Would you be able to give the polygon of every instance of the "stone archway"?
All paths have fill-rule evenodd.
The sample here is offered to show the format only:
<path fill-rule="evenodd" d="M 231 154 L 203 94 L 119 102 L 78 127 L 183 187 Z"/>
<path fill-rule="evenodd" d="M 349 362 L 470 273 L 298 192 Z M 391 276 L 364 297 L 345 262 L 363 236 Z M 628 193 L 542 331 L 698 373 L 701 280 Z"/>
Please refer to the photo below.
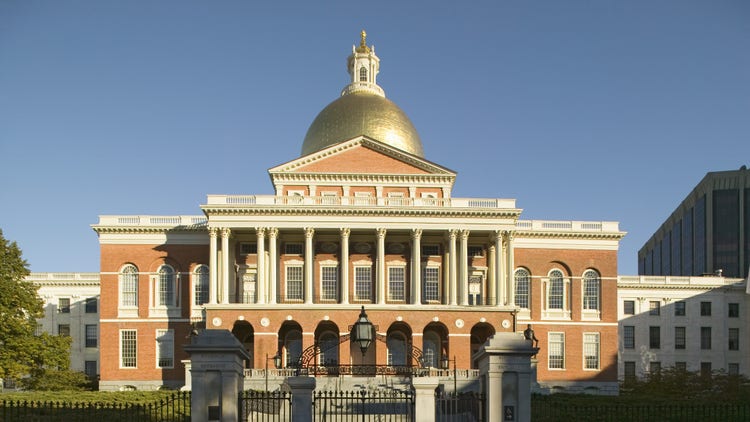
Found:
<path fill-rule="evenodd" d="M 231 331 L 233 335 L 237 338 L 251 357 L 251 359 L 245 362 L 247 368 L 254 368 L 254 329 L 248 321 L 239 320 L 235 322 Z"/>
<path fill-rule="evenodd" d="M 496 334 L 496 330 L 491 324 L 484 322 L 486 323 L 478 323 L 472 327 L 470 341 L 470 356 L 473 356 L 489 338 Z M 471 369 L 477 369 L 477 362 L 472 360 L 471 365 Z"/>

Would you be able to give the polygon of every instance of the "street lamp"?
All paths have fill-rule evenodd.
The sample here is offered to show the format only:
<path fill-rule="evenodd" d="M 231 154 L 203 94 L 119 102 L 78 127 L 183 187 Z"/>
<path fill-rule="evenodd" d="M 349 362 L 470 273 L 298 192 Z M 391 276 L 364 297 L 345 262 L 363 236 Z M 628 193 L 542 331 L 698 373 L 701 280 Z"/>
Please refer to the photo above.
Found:
<path fill-rule="evenodd" d="M 358 344 L 363 356 L 364 356 L 373 340 L 373 335 L 372 331 L 373 326 L 372 322 L 368 319 L 363 305 L 358 319 L 354 324 L 352 332 L 352 340 Z"/>
<path fill-rule="evenodd" d="M 454 359 L 450 360 L 447 355 L 443 355 L 441 362 L 442 369 L 447 370 L 451 369 L 449 365 L 451 361 L 453 364 L 453 369 L 454 389 L 454 395 L 458 394 L 457 393 L 457 379 L 456 358 L 454 354 Z"/>
<path fill-rule="evenodd" d="M 277 352 L 276 355 L 271 358 L 269 358 L 267 353 L 266 352 L 265 359 L 266 357 L 265 366 L 265 391 L 268 391 L 268 362 L 269 360 L 273 360 L 276 369 L 280 369 L 282 361 L 281 355 Z"/>

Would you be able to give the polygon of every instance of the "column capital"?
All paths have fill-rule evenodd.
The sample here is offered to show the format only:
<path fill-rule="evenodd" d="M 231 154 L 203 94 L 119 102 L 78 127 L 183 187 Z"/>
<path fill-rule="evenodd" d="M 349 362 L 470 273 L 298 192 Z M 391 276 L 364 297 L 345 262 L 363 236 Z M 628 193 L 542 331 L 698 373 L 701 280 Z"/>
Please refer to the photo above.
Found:
<path fill-rule="evenodd" d="M 507 231 L 503 231 L 503 236 L 506 243 L 508 243 L 512 241 L 515 235 L 515 231 L 505 230 Z"/>
<path fill-rule="evenodd" d="M 221 231 L 221 237 L 223 238 L 227 238 L 231 236 L 231 229 L 225 227 L 220 229 Z"/>
<path fill-rule="evenodd" d="M 452 241 L 456 239 L 459 233 L 459 230 L 455 229 L 450 229 L 447 234 L 449 239 Z"/>
<path fill-rule="evenodd" d="M 304 230 L 305 237 L 308 239 L 312 238 L 314 234 L 315 230 L 314 228 L 310 227 L 305 227 Z"/>
<path fill-rule="evenodd" d="M 256 232 L 256 235 L 259 237 L 264 237 L 267 229 L 263 227 L 257 227 L 255 228 Z"/>
<path fill-rule="evenodd" d="M 342 238 L 347 238 L 349 237 L 351 233 L 351 229 L 347 227 L 343 227 L 345 228 L 340 228 L 340 233 Z"/>
<path fill-rule="evenodd" d="M 279 233 L 279 229 L 274 227 L 270 228 L 267 228 L 266 232 L 269 238 L 277 238 Z"/>
<path fill-rule="evenodd" d="M 494 230 L 492 233 L 492 239 L 496 241 L 502 241 L 505 231 L 501 230 Z"/>
<path fill-rule="evenodd" d="M 377 228 L 376 230 L 376 234 L 379 240 L 380 239 L 384 239 L 386 235 L 387 230 L 384 228 Z"/>
<path fill-rule="evenodd" d="M 467 240 L 470 234 L 470 230 L 467 230 L 463 229 L 465 230 L 460 230 L 460 235 L 462 240 Z"/>
<path fill-rule="evenodd" d="M 214 227 L 212 227 L 208 229 L 209 235 L 212 238 L 217 238 L 218 236 L 218 229 Z"/>
<path fill-rule="evenodd" d="M 422 229 L 418 228 L 411 230 L 411 235 L 412 239 L 416 240 L 421 238 L 423 231 Z"/>

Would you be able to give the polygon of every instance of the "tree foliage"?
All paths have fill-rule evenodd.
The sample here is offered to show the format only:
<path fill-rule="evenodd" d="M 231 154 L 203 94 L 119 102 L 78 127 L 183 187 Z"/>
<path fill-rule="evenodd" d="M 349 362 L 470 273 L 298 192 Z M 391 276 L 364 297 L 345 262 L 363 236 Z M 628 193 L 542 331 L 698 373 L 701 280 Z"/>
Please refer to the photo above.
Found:
<path fill-rule="evenodd" d="M 29 274 L 28 263 L 23 259 L 21 250 L 16 243 L 6 240 L 0 229 L 0 378 L 19 378 L 26 375 L 33 375 L 43 368 L 54 368 L 67 369 L 69 365 L 70 338 L 54 336 L 48 334 L 36 335 L 37 319 L 44 316 L 43 302 L 37 293 L 38 287 L 25 279 Z"/>
<path fill-rule="evenodd" d="M 32 377 L 24 378 L 20 381 L 21 386 L 26 390 L 43 391 L 79 391 L 92 390 L 92 381 L 82 372 L 69 370 L 51 369 L 42 368 L 34 371 Z"/>
<path fill-rule="evenodd" d="M 664 400 L 678 402 L 684 401 L 695 402 L 737 402 L 741 403 L 750 401 L 750 385 L 747 378 L 741 375 L 730 375 L 723 371 L 715 371 L 709 374 L 704 374 L 673 368 L 667 368 L 652 374 L 643 379 L 631 380 L 623 384 L 620 396 L 637 398 L 639 400 Z"/>

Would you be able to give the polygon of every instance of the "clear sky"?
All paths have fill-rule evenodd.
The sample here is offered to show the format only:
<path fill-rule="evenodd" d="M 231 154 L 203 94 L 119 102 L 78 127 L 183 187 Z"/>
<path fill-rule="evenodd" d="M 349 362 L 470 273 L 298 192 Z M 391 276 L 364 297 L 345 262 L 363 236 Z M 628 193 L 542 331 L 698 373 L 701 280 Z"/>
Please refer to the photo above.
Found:
<path fill-rule="evenodd" d="M 349 81 L 344 62 L 364 28 L 382 61 L 378 84 L 409 116 L 422 137 L 426 158 L 459 173 L 453 193 L 456 197 L 516 198 L 524 219 L 617 221 L 628 234 L 620 244 L 619 273 L 637 274 L 637 251 L 707 171 L 736 170 L 750 159 L 750 1 L 630 0 L 312 2 L 222 1 L 0 0 L 0 226 L 6 238 L 17 241 L 33 271 L 96 272 L 99 267 L 98 240 L 90 226 L 108 214 L 197 215 L 208 194 L 272 194 L 266 169 L 298 157 L 307 126 Z"/>

